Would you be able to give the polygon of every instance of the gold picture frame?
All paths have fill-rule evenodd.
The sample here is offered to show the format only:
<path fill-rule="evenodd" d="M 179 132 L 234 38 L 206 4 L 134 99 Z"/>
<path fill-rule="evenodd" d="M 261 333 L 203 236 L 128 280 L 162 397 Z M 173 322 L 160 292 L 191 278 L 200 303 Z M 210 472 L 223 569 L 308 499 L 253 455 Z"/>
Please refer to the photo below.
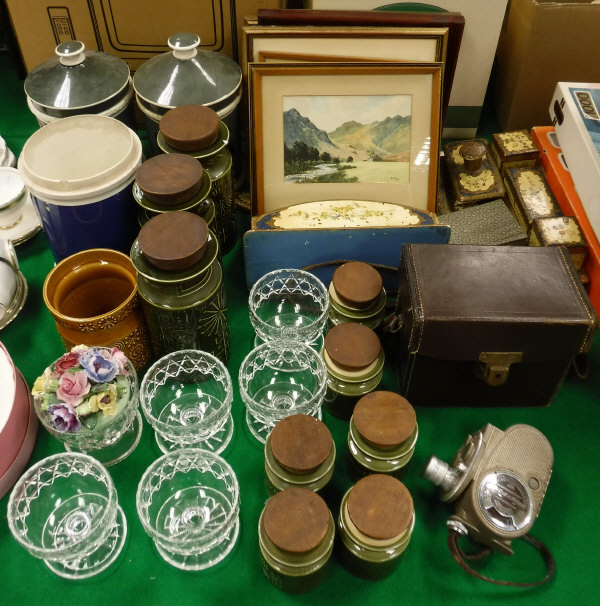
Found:
<path fill-rule="evenodd" d="M 253 215 L 271 212 L 292 204 L 321 200 L 366 200 L 397 203 L 428 211 L 435 211 L 440 143 L 440 116 L 443 63 L 409 63 L 248 63 L 249 97 L 250 101 L 251 201 Z M 304 129 L 302 137 L 297 135 L 298 129 Z"/>

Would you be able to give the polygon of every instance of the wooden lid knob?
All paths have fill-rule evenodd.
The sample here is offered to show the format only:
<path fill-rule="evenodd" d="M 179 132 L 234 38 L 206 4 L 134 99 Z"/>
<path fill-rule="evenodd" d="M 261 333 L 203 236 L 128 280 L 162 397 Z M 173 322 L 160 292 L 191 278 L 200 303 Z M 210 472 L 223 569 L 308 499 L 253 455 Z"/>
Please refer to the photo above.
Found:
<path fill-rule="evenodd" d="M 367 307 L 376 300 L 380 293 L 382 288 L 382 279 L 378 271 L 372 266 L 366 263 L 353 261 L 344 264 L 337 268 L 333 275 L 332 281 L 335 292 L 342 303 L 351 307 L 362 308 Z"/>
<path fill-rule="evenodd" d="M 376 361 L 381 351 L 381 343 L 375 332 L 366 326 L 356 323 L 343 323 L 333 327 L 327 332 L 324 342 L 325 349 L 334 364 L 344 369 L 353 371 L 365 368 Z"/>
<path fill-rule="evenodd" d="M 135 176 L 136 182 L 148 200 L 162 205 L 176 205 L 191 199 L 200 189 L 202 183 L 203 169 L 201 163 L 193 157 L 182 154 L 160 154 L 143 162 L 137 170 Z"/>
<path fill-rule="evenodd" d="M 360 532 L 370 538 L 377 540 L 389 540 L 399 536 L 409 527 L 414 511 L 413 500 L 408 490 L 403 483 L 391 476 L 380 474 L 374 474 L 365 477 L 358 481 L 350 490 L 347 501 L 347 510 L 351 521 Z"/>
<path fill-rule="evenodd" d="M 206 222 L 199 216 L 193 213 L 185 211 L 171 211 L 152 217 L 141 229 L 138 236 L 138 243 L 141 251 L 151 264 L 161 269 L 168 270 L 180 270 L 191 266 L 202 258 L 208 241 L 209 231 Z"/>
<path fill-rule="evenodd" d="M 293 473 L 304 474 L 310 473 L 316 469 L 327 459 L 333 447 L 333 441 L 330 431 L 324 423 L 316 418 L 308 415 L 297 414 L 285 418 L 279 421 L 273 429 L 270 435 L 270 445 L 273 456 L 280 465 Z"/>
<path fill-rule="evenodd" d="M 209 107 L 197 104 L 179 106 L 168 111 L 163 115 L 159 123 L 159 129 L 167 143 L 176 150 L 190 152 L 200 150 L 213 143 L 217 138 L 220 120 L 216 112 Z"/>
<path fill-rule="evenodd" d="M 328 508 L 324 500 L 316 493 L 306 488 L 292 487 L 278 493 L 269 499 L 265 507 L 263 518 L 264 529 L 268 537 L 277 548 L 293 553 L 305 553 L 319 546 L 326 536 L 329 527 L 330 517 Z"/>
<path fill-rule="evenodd" d="M 381 448 L 394 448 L 409 438 L 416 428 L 416 413 L 411 404 L 403 397 L 396 393 L 388 391 L 374 391 L 364 396 L 356 403 L 353 413 L 353 422 L 360 435 L 367 441 Z"/>
<path fill-rule="evenodd" d="M 473 140 L 461 145 L 459 153 L 463 157 L 465 168 L 469 172 L 476 172 L 481 167 L 483 159 L 485 155 L 486 149 L 482 142 L 478 140 Z"/>

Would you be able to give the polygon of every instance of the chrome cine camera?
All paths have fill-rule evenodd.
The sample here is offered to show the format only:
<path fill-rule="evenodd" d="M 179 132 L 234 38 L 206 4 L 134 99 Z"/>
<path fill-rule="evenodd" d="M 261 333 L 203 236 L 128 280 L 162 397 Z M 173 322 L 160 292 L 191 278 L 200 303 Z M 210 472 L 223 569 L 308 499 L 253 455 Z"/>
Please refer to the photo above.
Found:
<path fill-rule="evenodd" d="M 423 476 L 438 486 L 441 500 L 447 502 L 456 502 L 456 511 L 447 522 L 449 529 L 459 535 L 467 535 L 473 540 L 501 553 L 512 555 L 511 541 L 528 533 L 538 515 L 552 471 L 553 459 L 553 450 L 546 437 L 534 427 L 522 424 L 514 425 L 503 431 L 488 423 L 484 428 L 470 435 L 453 458 L 450 465 L 433 456 L 429 458 L 422 472 Z"/>

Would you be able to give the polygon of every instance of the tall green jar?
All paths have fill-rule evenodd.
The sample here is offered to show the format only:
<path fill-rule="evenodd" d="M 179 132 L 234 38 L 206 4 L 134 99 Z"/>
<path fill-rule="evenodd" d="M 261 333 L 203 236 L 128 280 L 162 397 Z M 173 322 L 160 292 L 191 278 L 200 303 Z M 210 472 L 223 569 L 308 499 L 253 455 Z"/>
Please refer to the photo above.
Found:
<path fill-rule="evenodd" d="M 210 196 L 215 206 L 215 231 L 223 256 L 233 248 L 237 237 L 232 166 L 232 156 L 228 148 L 229 132 L 224 122 L 220 121 L 215 111 L 207 106 L 190 104 L 177 107 L 168 111 L 160 120 L 157 141 L 159 148 L 166 153 L 182 153 L 190 155 L 200 161 L 204 169 L 211 179 Z"/>
<path fill-rule="evenodd" d="M 154 355 L 156 359 L 174 351 L 185 349 L 198 349 L 213 354 L 226 364 L 230 354 L 230 332 L 226 317 L 226 298 L 222 275 L 222 269 L 218 259 L 218 244 L 216 238 L 201 218 L 194 214 L 183 212 L 172 212 L 154 217 L 143 226 L 131 249 L 131 259 L 138 273 L 138 289 Z M 207 236 L 201 248 L 193 245 L 194 256 L 188 249 L 181 253 L 180 249 L 202 232 L 202 226 Z"/>

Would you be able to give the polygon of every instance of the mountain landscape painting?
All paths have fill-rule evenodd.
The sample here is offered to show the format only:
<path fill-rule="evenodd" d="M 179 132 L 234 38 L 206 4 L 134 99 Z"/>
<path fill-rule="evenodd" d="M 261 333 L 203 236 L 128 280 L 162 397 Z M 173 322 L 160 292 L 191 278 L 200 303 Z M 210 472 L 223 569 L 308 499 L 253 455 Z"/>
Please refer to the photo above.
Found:
<path fill-rule="evenodd" d="M 283 96 L 284 177 L 285 183 L 409 183 L 411 139 L 411 95 L 355 95 L 351 96 L 320 95 L 316 96 Z"/>

